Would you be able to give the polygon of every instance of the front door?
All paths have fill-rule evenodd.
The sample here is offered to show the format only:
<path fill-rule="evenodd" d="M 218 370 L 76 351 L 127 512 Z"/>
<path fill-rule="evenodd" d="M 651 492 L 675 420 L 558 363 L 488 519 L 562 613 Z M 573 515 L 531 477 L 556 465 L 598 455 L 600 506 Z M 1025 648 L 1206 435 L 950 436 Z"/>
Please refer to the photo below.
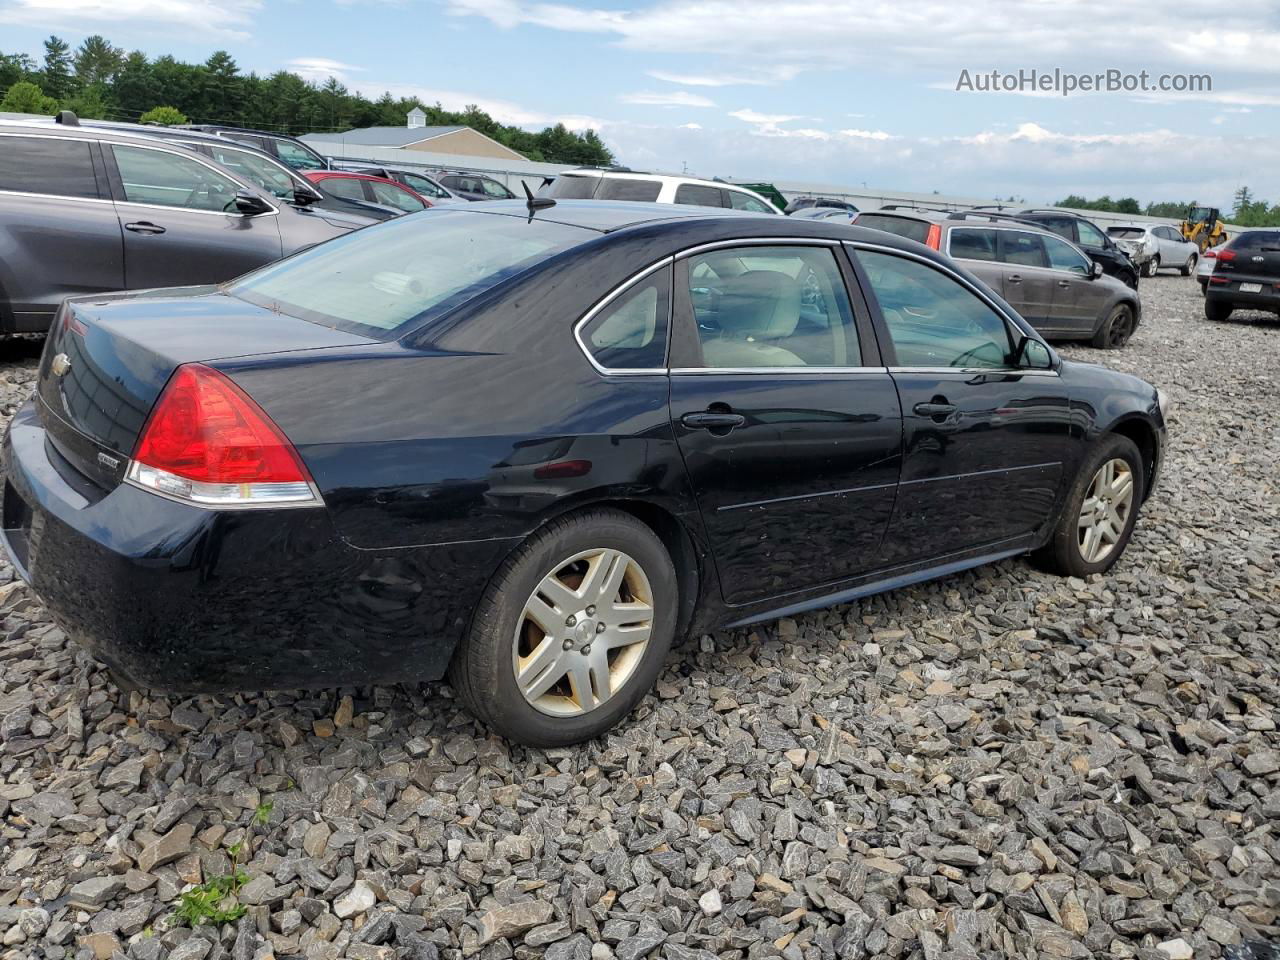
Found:
<path fill-rule="evenodd" d="M 1057 279 L 1049 267 L 1042 234 L 1027 231 L 1001 230 L 998 234 L 1000 260 L 1003 265 L 1003 296 L 1026 320 L 1038 327 L 1052 328 L 1051 309 Z"/>
<path fill-rule="evenodd" d="M 862 249 L 855 251 L 877 319 L 903 412 L 904 451 L 898 497 L 884 546 L 887 562 L 932 561 L 980 548 L 1020 543 L 1050 520 L 1069 454 L 1071 408 L 1055 371 L 1017 369 L 1011 362 L 1015 346 L 1010 323 L 978 291 L 936 264 L 909 256 Z"/>
<path fill-rule="evenodd" d="M 673 425 L 714 555 L 724 600 L 731 605 L 745 604 L 858 576 L 881 565 L 881 542 L 891 516 L 900 465 L 901 417 L 895 385 L 880 363 L 868 315 L 855 319 L 838 247 L 779 245 L 726 247 L 699 253 L 677 263 L 670 402 Z"/>
<path fill-rule="evenodd" d="M 282 256 L 278 216 L 274 213 L 248 217 L 235 210 L 235 195 L 244 188 L 192 154 L 150 147 L 114 144 L 107 149 L 118 172 L 116 210 L 124 236 L 124 278 L 127 289 L 215 283 L 229 280 Z"/>
<path fill-rule="evenodd" d="M 1045 236 L 1043 240 L 1056 279 L 1052 308 L 1053 328 L 1077 336 L 1090 336 L 1106 318 L 1101 315 L 1111 299 L 1108 285 L 1100 282 L 1093 275 L 1093 263 L 1084 253 L 1060 238 Z"/>

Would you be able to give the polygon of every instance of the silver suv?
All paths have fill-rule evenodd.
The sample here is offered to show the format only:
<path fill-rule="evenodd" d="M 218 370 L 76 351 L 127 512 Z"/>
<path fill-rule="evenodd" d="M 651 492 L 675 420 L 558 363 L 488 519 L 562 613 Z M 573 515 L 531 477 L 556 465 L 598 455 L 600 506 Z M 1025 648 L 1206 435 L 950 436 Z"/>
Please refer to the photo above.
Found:
<path fill-rule="evenodd" d="M 859 214 L 853 221 L 858 225 L 882 230 L 917 241 L 952 257 L 1002 297 L 1048 339 L 1087 339 L 1097 348 L 1114 349 L 1125 346 L 1141 320 L 1141 304 L 1137 291 L 1107 274 L 1078 247 L 1058 235 L 1012 217 L 984 213 L 939 211 L 893 207 Z"/>
<path fill-rule="evenodd" d="M 65 125 L 0 121 L 0 332 L 36 332 L 46 330 L 60 303 L 68 297 L 112 291 L 214 283 L 228 280 L 271 261 L 370 223 L 369 219 L 287 203 L 236 171 L 182 146 L 132 132 L 79 125 L 73 115 Z"/>

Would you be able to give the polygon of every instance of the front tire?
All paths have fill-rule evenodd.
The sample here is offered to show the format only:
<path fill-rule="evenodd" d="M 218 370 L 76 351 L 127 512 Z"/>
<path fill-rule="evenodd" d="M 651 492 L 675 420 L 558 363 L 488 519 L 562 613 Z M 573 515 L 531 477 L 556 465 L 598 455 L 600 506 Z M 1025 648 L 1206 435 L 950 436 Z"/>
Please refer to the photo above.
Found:
<path fill-rule="evenodd" d="M 1193 275 L 1197 267 L 1198 259 L 1197 254 L 1191 254 L 1184 265 L 1180 269 L 1181 275 L 1185 277 Z"/>
<path fill-rule="evenodd" d="M 1118 304 L 1112 311 L 1105 322 L 1096 331 L 1092 340 L 1092 346 L 1101 349 L 1121 349 L 1128 343 L 1134 330 L 1133 313 L 1128 304 Z"/>
<path fill-rule="evenodd" d="M 663 544 L 651 529 L 625 512 L 609 509 L 594 509 L 555 520 L 521 546 L 499 569 L 479 602 L 467 637 L 461 642 L 450 665 L 449 679 L 462 702 L 479 720 L 507 739 L 534 747 L 565 746 L 596 738 L 621 721 L 652 687 L 664 663 L 675 632 L 679 589 L 675 568 Z"/>
<path fill-rule="evenodd" d="M 1207 319 L 1214 322 L 1222 322 L 1227 320 L 1231 315 L 1234 309 L 1231 303 L 1218 300 L 1206 300 L 1205 305 L 1205 314 Z"/>
<path fill-rule="evenodd" d="M 1145 471 L 1141 455 L 1133 441 L 1123 436 L 1112 434 L 1105 437 L 1084 464 L 1068 496 L 1049 542 L 1033 555 L 1036 562 L 1048 571 L 1066 576 L 1084 577 L 1109 570 L 1123 553 L 1131 537 L 1144 493 Z"/>

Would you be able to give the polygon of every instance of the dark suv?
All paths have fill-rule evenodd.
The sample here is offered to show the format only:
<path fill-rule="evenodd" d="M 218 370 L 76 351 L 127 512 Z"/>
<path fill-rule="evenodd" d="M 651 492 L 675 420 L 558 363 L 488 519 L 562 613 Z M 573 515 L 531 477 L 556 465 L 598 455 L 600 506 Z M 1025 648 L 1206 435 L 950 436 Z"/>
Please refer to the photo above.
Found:
<path fill-rule="evenodd" d="M 61 302 L 68 297 L 112 291 L 223 282 L 276 259 L 371 223 L 368 219 L 295 205 L 271 194 L 252 180 L 186 147 L 137 132 L 79 125 L 72 116 L 65 125 L 0 121 L 0 332 L 38 332 L 46 329 Z"/>
<path fill-rule="evenodd" d="M 1102 266 L 1104 273 L 1115 277 L 1132 289 L 1137 290 L 1139 279 L 1139 271 L 1129 257 L 1100 227 L 1083 217 L 1056 209 L 1026 209 L 1013 215 L 1019 219 L 1036 224 L 1074 243 L 1087 253 L 1092 260 Z"/>
<path fill-rule="evenodd" d="M 1280 229 L 1259 229 L 1243 231 L 1218 250 L 1205 291 L 1205 312 L 1208 320 L 1225 321 L 1236 308 L 1263 310 L 1280 314 Z"/>
<path fill-rule="evenodd" d="M 277 158 L 295 170 L 312 170 L 329 169 L 331 165 L 328 159 L 300 140 L 287 135 L 252 129 L 212 124 L 189 124 L 178 128 L 200 131 L 251 145 Z"/>

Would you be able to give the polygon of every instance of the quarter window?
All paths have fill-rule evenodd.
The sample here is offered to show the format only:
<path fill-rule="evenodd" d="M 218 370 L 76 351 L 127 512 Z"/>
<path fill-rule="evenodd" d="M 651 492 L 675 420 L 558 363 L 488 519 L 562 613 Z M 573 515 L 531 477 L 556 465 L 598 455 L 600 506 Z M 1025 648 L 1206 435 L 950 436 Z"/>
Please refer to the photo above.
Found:
<path fill-rule="evenodd" d="M 759 213 L 772 213 L 764 203 L 747 194 L 737 191 L 730 190 L 726 191 L 733 209 Z"/>
<path fill-rule="evenodd" d="M 725 207 L 723 191 L 716 187 L 686 183 L 679 186 L 676 192 L 674 203 L 679 204 L 714 207 Z"/>
<path fill-rule="evenodd" d="M 239 185 L 195 159 L 161 151 L 114 144 L 112 149 L 121 178 L 126 202 L 218 212 L 233 211 L 236 193 L 241 189 Z"/>
<path fill-rule="evenodd" d="M 1015 265 L 1037 267 L 1048 266 L 1041 235 L 1015 231 L 1002 231 L 1000 235 L 1001 260 L 1006 263 Z"/>
<path fill-rule="evenodd" d="M 660 269 L 609 303 L 585 324 L 581 331 L 581 340 L 599 365 L 611 369 L 652 369 L 665 367 L 669 303 L 669 269 Z"/>
<path fill-rule="evenodd" d="M 754 368 L 852 367 L 861 365 L 861 352 L 848 298 L 832 249 L 796 246 L 754 246 L 706 252 L 688 259 L 689 292 L 704 368 Z"/>
<path fill-rule="evenodd" d="M 29 137 L 0 137 L 0 190 L 70 197 L 99 198 L 99 192 L 88 143 L 69 139 Z"/>
<path fill-rule="evenodd" d="M 1068 271 L 1086 276 L 1091 274 L 1091 262 L 1078 251 L 1062 240 L 1056 237 L 1044 237 L 1043 242 L 1047 251 L 1050 264 L 1053 269 Z"/>
<path fill-rule="evenodd" d="M 859 250 L 857 255 L 865 271 L 892 341 L 898 366 L 910 367 L 1000 368 L 1008 365 L 1012 346 L 1008 328 L 1003 318 L 973 292 L 949 276 L 921 262 L 887 254 Z"/>
<path fill-rule="evenodd" d="M 980 229 L 953 229 L 950 236 L 949 249 L 951 257 L 984 261 L 997 261 L 995 231 Z"/>

